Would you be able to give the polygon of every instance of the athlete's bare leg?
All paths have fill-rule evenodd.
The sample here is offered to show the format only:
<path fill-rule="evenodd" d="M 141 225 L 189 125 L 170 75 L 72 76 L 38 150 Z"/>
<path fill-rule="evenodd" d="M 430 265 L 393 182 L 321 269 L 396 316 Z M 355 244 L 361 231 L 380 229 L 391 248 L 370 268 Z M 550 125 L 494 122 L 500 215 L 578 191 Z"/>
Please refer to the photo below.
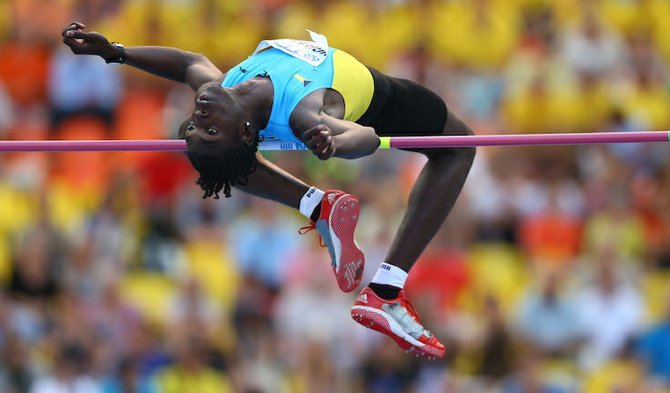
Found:
<path fill-rule="evenodd" d="M 444 149 L 432 149 L 416 150 L 426 155 L 428 160 L 421 172 L 409 196 L 408 206 L 402 221 L 386 257 L 386 262 L 399 267 L 406 271 L 410 269 L 444 222 L 453 207 L 467 177 L 475 155 L 475 148 L 446 148 Z M 461 135 L 472 134 L 471 129 L 450 110 L 443 134 L 448 135 Z"/>
<path fill-rule="evenodd" d="M 306 228 L 316 229 L 329 252 L 334 273 L 339 287 L 345 292 L 349 292 L 357 288 L 361 280 L 364 267 L 365 256 L 354 240 L 354 234 L 359 214 L 359 205 L 357 199 L 353 196 L 337 190 L 330 190 L 315 194 L 313 190 L 308 194 L 320 202 L 311 213 L 302 211 L 305 215 L 310 214 L 311 226 Z M 302 199 L 310 189 L 308 185 L 277 166 L 266 160 L 259 153 L 257 168 L 248 178 L 248 184 L 237 188 L 253 195 L 281 203 L 287 206 L 300 210 Z"/>
<path fill-rule="evenodd" d="M 475 155 L 475 148 L 445 148 L 416 150 L 426 155 L 428 160 L 420 174 L 410 194 L 407 210 L 389 250 L 385 261 L 406 271 L 410 269 L 444 222 L 453 207 L 467 177 Z M 247 185 L 236 188 L 253 195 L 278 202 L 298 210 L 301 199 L 309 188 L 307 184 L 275 165 L 258 154 L 258 165 L 256 171 L 249 176 Z M 472 134 L 471 129 L 450 110 L 444 131 L 444 135 L 461 135 Z"/>
<path fill-rule="evenodd" d="M 351 312 L 352 318 L 360 324 L 389 336 L 405 351 L 431 358 L 442 358 L 446 352 L 445 346 L 428 330 L 421 323 L 419 316 L 402 290 L 409 271 L 420 255 L 439 229 L 454 205 L 466 179 L 474 158 L 475 148 L 455 148 L 453 149 L 430 149 L 416 150 L 426 155 L 428 160 L 421 172 L 410 194 L 407 209 L 385 260 L 386 263 L 381 265 L 371 283 L 359 293 Z M 443 134 L 452 135 L 472 134 L 471 130 L 457 117 L 449 111 Z"/>

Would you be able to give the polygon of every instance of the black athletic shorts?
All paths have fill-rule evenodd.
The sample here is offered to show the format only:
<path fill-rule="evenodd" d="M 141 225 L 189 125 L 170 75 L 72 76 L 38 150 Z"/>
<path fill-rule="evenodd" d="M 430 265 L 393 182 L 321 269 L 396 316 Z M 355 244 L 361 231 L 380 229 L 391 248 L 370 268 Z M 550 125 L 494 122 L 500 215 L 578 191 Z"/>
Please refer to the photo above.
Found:
<path fill-rule="evenodd" d="M 381 136 L 395 136 L 438 135 L 442 134 L 447 120 L 447 107 L 443 100 L 436 94 L 430 90 L 412 81 L 387 76 L 373 68 L 368 67 L 373 76 L 374 84 L 374 92 L 370 105 L 364 114 L 356 123 L 374 128 L 377 134 Z"/>

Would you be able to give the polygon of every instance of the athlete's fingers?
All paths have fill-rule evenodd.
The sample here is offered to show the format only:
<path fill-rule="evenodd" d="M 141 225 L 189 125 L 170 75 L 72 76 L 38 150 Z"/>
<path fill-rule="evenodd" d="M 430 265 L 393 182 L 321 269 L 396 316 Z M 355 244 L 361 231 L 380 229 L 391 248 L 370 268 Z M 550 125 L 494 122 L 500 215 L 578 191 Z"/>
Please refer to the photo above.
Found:
<path fill-rule="evenodd" d="M 84 23 L 76 22 L 77 21 L 73 22 L 64 29 L 63 28 L 62 35 L 65 36 L 66 32 L 72 30 L 84 29 L 85 27 Z"/>
<path fill-rule="evenodd" d="M 315 150 L 319 152 L 323 152 L 326 148 L 332 145 L 333 143 L 332 137 L 328 134 L 321 142 L 316 145 Z"/>
<path fill-rule="evenodd" d="M 64 35 L 63 38 L 63 43 L 70 47 L 75 54 L 79 51 L 79 46 L 82 44 L 74 38 L 66 35 Z"/>
<path fill-rule="evenodd" d="M 63 39 L 63 43 L 70 47 L 73 53 L 78 54 L 82 54 L 86 53 L 86 49 L 89 44 L 87 43 L 78 41 L 75 37 L 70 37 L 66 35 Z"/>
<path fill-rule="evenodd" d="M 318 134 L 314 135 L 307 140 L 306 144 L 309 148 L 314 150 L 327 139 L 330 135 L 328 132 L 322 130 Z"/>
<path fill-rule="evenodd" d="M 317 149 L 318 144 L 314 142 L 314 138 L 313 137 L 307 145 L 308 147 L 312 152 L 312 153 L 318 157 L 321 153 L 321 151 Z"/>
<path fill-rule="evenodd" d="M 65 36 L 64 35 L 62 42 L 72 48 L 77 42 L 75 39 Z"/>
<path fill-rule="evenodd" d="M 77 39 L 85 39 L 83 40 L 89 39 L 95 36 L 95 32 L 85 32 L 78 30 L 67 30 L 64 36 Z"/>
<path fill-rule="evenodd" d="M 312 149 L 312 153 L 318 158 L 321 160 L 325 159 L 323 157 L 324 151 L 320 151 L 316 149 Z"/>
<path fill-rule="evenodd" d="M 332 157 L 336 151 L 335 144 L 331 143 L 331 144 L 327 146 L 327 148 L 318 155 L 316 156 L 321 160 L 326 160 Z"/>
<path fill-rule="evenodd" d="M 320 124 L 319 126 L 312 127 L 303 134 L 304 139 L 308 140 L 320 132 L 321 128 Z"/>
<path fill-rule="evenodd" d="M 313 138 L 321 143 L 323 142 L 332 136 L 329 130 L 322 130 Z"/>
<path fill-rule="evenodd" d="M 319 159 L 324 160 L 328 159 L 333 155 L 334 151 L 334 141 L 331 135 L 325 131 L 309 140 L 312 142 L 317 144 L 311 148 L 313 152 Z"/>
<path fill-rule="evenodd" d="M 308 140 L 324 131 L 330 134 L 330 129 L 326 126 L 322 124 L 320 124 L 308 130 L 303 134 L 304 138 Z"/>
<path fill-rule="evenodd" d="M 329 134 L 326 133 L 322 131 L 322 132 L 314 136 L 308 140 L 308 145 L 311 145 L 312 148 L 315 148 L 321 144 L 325 142 L 329 135 Z"/>
<path fill-rule="evenodd" d="M 78 30 L 68 30 L 64 36 L 63 42 L 70 47 L 75 54 L 93 54 L 100 51 L 100 45 L 103 44 L 107 41 L 105 37 L 96 32 L 85 32 Z"/>

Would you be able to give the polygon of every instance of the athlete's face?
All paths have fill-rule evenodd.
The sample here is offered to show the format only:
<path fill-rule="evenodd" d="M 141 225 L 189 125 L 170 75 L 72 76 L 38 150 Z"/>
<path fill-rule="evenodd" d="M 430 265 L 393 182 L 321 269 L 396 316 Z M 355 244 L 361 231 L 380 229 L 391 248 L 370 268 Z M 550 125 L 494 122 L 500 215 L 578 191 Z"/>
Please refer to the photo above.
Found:
<path fill-rule="evenodd" d="M 216 83 L 205 85 L 195 93 L 195 107 L 192 113 L 182 124 L 179 131 L 180 137 L 186 139 L 190 149 L 194 149 L 214 155 L 221 153 L 231 148 L 239 147 L 243 144 L 240 133 L 243 128 L 243 123 L 240 117 L 240 108 L 230 92 Z"/>

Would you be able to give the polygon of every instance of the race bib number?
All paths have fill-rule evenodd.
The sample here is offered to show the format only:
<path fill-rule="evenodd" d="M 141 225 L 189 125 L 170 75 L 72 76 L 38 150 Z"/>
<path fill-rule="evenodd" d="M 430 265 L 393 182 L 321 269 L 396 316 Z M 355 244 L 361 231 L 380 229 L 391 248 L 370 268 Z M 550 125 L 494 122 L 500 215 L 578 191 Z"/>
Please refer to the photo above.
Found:
<path fill-rule="evenodd" d="M 327 56 L 329 47 L 328 46 L 327 37 L 308 30 L 312 41 L 308 41 L 289 39 L 265 40 L 260 43 L 254 52 L 254 54 L 270 46 L 299 59 L 302 60 L 315 67 L 323 63 Z"/>

